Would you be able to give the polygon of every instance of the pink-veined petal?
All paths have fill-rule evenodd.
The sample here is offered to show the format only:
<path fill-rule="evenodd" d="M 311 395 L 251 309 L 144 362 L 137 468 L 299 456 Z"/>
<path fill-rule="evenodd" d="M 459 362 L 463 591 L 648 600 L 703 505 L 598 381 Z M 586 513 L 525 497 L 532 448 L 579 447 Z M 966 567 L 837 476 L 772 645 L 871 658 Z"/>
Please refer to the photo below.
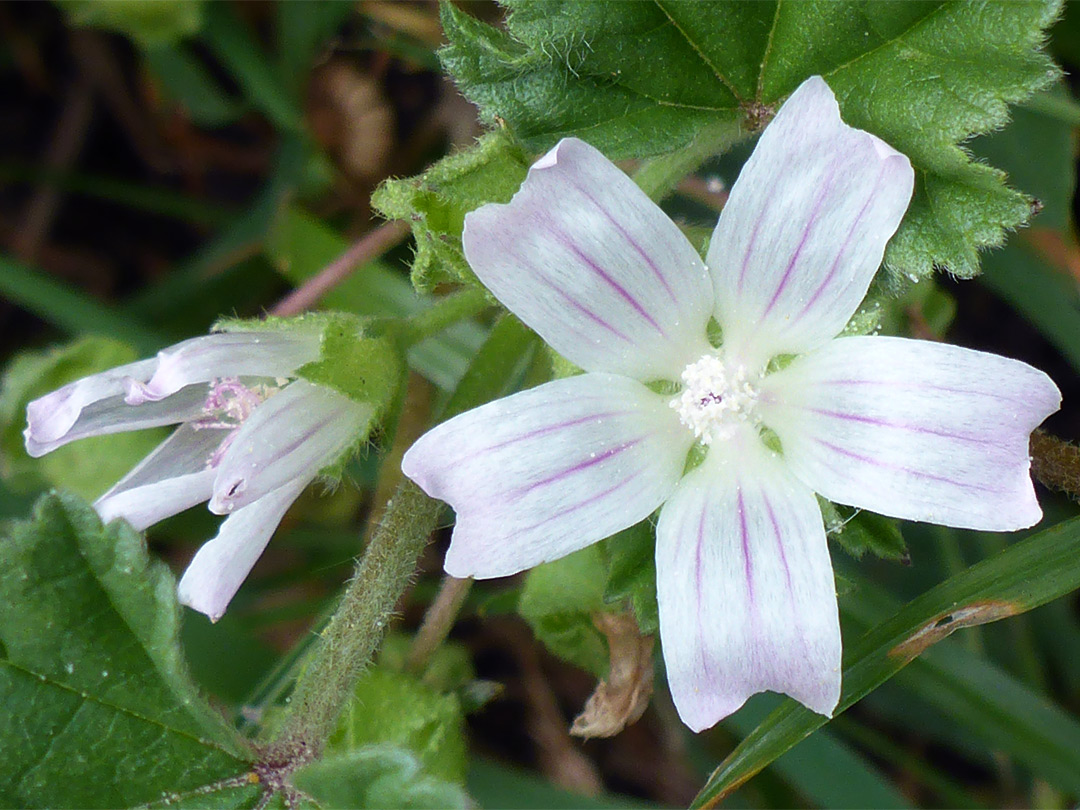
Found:
<path fill-rule="evenodd" d="M 43 445 L 57 441 L 67 434 L 78 419 L 84 408 L 93 403 L 123 394 L 125 378 L 148 379 L 156 365 L 154 360 L 144 360 L 115 368 L 74 381 L 29 403 L 27 407 L 27 440 Z"/>
<path fill-rule="evenodd" d="M 202 414 L 208 388 L 203 385 L 191 385 L 160 401 L 152 401 L 134 406 L 127 404 L 121 393 L 87 403 L 78 409 L 74 422 L 67 424 L 63 433 L 55 435 L 62 423 L 51 421 L 47 415 L 49 407 L 48 396 L 36 401 L 28 407 L 28 426 L 24 431 L 25 444 L 28 455 L 38 457 L 69 443 L 83 438 L 175 424 L 194 419 Z"/>
<path fill-rule="evenodd" d="M 885 247 L 905 213 L 913 190 L 913 171 L 907 158 L 873 135 L 843 124 L 833 93 L 820 77 L 811 77 L 794 92 L 767 127 L 733 187 L 712 238 L 706 260 L 715 283 L 718 316 L 729 351 L 761 364 L 780 353 L 801 353 L 837 336 L 862 300 L 882 258 Z"/>
<path fill-rule="evenodd" d="M 761 447 L 756 436 L 746 436 L 737 454 L 734 445 L 712 447 L 705 461 L 682 480 L 659 514 L 656 554 L 661 641 L 670 689 L 681 718 L 694 731 L 705 729 L 737 710 L 750 696 L 765 689 L 788 694 L 816 712 L 830 715 L 839 700 L 841 680 L 841 641 L 833 573 L 820 511 L 813 493 L 784 468 L 783 462 Z"/>
<path fill-rule="evenodd" d="M 302 484 L 295 482 L 268 493 L 253 503 L 232 513 L 221 525 L 218 535 L 201 547 L 187 568 L 178 586 L 178 598 L 181 603 L 208 616 L 213 622 L 218 620 L 262 553 L 288 508 L 304 488 Z"/>
<path fill-rule="evenodd" d="M 182 425 L 121 480 L 95 502 L 94 507 L 104 522 L 123 517 L 138 530 L 142 530 L 168 517 L 210 499 L 217 470 L 211 468 L 210 461 L 214 452 L 230 431 L 223 429 L 197 429 L 190 425 Z"/>
<path fill-rule="evenodd" d="M 244 422 L 230 442 L 219 465 L 209 509 L 216 514 L 226 514 L 252 503 L 289 482 L 299 481 L 306 485 L 324 468 L 337 461 L 344 452 L 364 438 L 374 415 L 374 408 L 370 404 L 357 402 L 329 388 L 297 379 L 281 391 L 260 404 Z"/>
<path fill-rule="evenodd" d="M 779 435 L 786 460 L 801 479 L 827 499 L 896 517 L 965 528 L 995 531 L 1014 530 L 1035 524 L 1041 516 L 1029 473 L 1029 439 L 1031 431 L 1060 405 L 1060 392 L 1043 372 L 1016 360 L 944 344 L 890 337 L 847 337 L 838 339 L 764 379 L 760 403 L 764 420 Z"/>
<path fill-rule="evenodd" d="M 319 358 L 321 334 L 312 328 L 286 331 L 224 332 L 189 339 L 159 352 L 153 376 L 146 383 L 132 377 L 125 387 L 127 403 L 134 404 L 159 400 L 190 384 L 208 382 L 220 378 L 249 376 L 274 378 L 290 376 L 300 366 Z"/>
<path fill-rule="evenodd" d="M 709 350 L 705 329 L 712 310 L 712 287 L 697 252 L 663 211 L 599 151 L 580 140 L 567 137 L 533 165 L 523 185 L 508 205 L 486 205 L 467 215 L 462 245 L 470 265 L 487 288 L 556 350 L 586 370 L 620 373 L 640 380 L 677 379 L 684 366 Z"/>
<path fill-rule="evenodd" d="M 458 514 L 445 565 L 452 576 L 485 578 L 509 575 L 575 551 L 644 519 L 663 502 L 681 475 L 692 438 L 663 398 L 632 379 L 609 374 L 590 373 L 549 383 L 482 406 L 439 425 L 420 438 L 405 455 L 401 469 L 430 495 L 450 503 Z"/>

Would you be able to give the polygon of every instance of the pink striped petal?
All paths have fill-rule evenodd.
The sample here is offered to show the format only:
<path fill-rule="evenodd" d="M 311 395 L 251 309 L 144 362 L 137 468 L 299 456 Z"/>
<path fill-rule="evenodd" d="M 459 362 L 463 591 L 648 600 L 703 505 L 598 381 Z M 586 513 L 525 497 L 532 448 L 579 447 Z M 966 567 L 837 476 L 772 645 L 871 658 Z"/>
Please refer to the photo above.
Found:
<path fill-rule="evenodd" d="M 760 402 L 764 420 L 781 438 L 784 454 L 795 474 L 825 498 L 891 516 L 965 528 L 998 531 L 1014 530 L 1035 524 L 1041 517 L 1029 473 L 1029 439 L 1031 431 L 1060 405 L 1060 392 L 1044 373 L 1019 361 L 949 345 L 891 337 L 849 337 L 836 340 L 765 379 Z"/>
<path fill-rule="evenodd" d="M 94 507 L 104 522 L 123 517 L 138 530 L 142 530 L 166 518 L 211 498 L 216 471 L 210 467 L 211 457 L 229 431 L 221 429 L 197 429 L 187 424 L 180 427 L 121 480 L 95 502 Z"/>
<path fill-rule="evenodd" d="M 458 517 L 444 567 L 452 576 L 485 578 L 508 575 L 573 552 L 644 519 L 662 503 L 680 477 L 692 437 L 666 403 L 668 399 L 627 378 L 598 372 L 560 380 L 484 405 L 441 424 L 420 438 L 405 455 L 401 469 L 430 495 L 452 504 Z"/>
<path fill-rule="evenodd" d="M 135 406 L 126 403 L 123 395 L 119 393 L 79 405 L 77 409 L 70 407 L 72 400 L 68 400 L 61 408 L 64 414 L 54 417 L 57 412 L 50 411 L 53 396 L 66 390 L 61 389 L 28 405 L 28 426 L 24 431 L 25 447 L 30 456 L 39 457 L 69 443 L 83 438 L 175 424 L 194 419 L 202 414 L 207 391 L 204 385 L 193 385 L 185 388 L 160 401 L 151 401 Z M 117 380 L 117 388 L 124 384 Z"/>
<path fill-rule="evenodd" d="M 288 508 L 305 487 L 300 482 L 293 482 L 269 493 L 253 503 L 231 514 L 222 524 L 217 536 L 202 546 L 189 565 L 178 586 L 179 602 L 207 615 L 215 623 L 223 615 L 229 603 L 261 555 Z"/>
<path fill-rule="evenodd" d="M 321 470 L 334 463 L 351 447 L 363 440 L 370 428 L 375 409 L 369 403 L 359 403 L 329 388 L 301 380 L 297 380 L 259 405 L 232 437 L 220 462 L 209 509 L 216 514 L 226 514 L 255 502 L 270 492 L 294 481 L 304 486 L 315 478 Z"/>
<path fill-rule="evenodd" d="M 642 380 L 677 379 L 684 366 L 709 350 L 705 329 L 713 306 L 709 280 L 700 258 L 675 224 L 623 173 L 594 148 L 577 139 L 566 138 L 533 165 L 524 184 L 508 205 L 486 205 L 467 216 L 462 245 L 470 265 L 488 289 L 556 350 L 586 370 L 614 372 Z"/>
<path fill-rule="evenodd" d="M 289 376 L 299 367 L 319 358 L 321 333 L 311 329 L 289 331 L 225 332 L 189 339 L 158 353 L 153 376 L 145 383 L 135 378 L 128 379 L 126 387 L 126 401 L 132 405 L 159 400 L 193 383 L 206 383 L 218 378 L 251 376 L 272 378 Z"/>
<path fill-rule="evenodd" d="M 657 531 L 656 561 L 661 640 L 669 685 L 681 719 L 694 731 L 705 729 L 737 710 L 750 696 L 765 689 L 788 694 L 819 714 L 831 714 L 839 700 L 841 679 L 841 641 L 833 574 L 820 512 L 814 494 L 786 470 L 782 461 L 763 448 L 755 436 L 745 435 L 742 442 L 712 448 L 704 463 L 685 477 L 661 511 Z"/>
<path fill-rule="evenodd" d="M 734 185 L 710 243 L 707 262 L 715 282 L 718 316 L 729 351 L 761 365 L 777 354 L 802 353 L 836 336 L 855 312 L 879 266 L 886 244 L 900 223 L 912 195 L 913 173 L 908 159 L 875 136 L 842 123 L 833 93 L 821 77 L 812 77 L 795 91 L 766 129 Z"/>

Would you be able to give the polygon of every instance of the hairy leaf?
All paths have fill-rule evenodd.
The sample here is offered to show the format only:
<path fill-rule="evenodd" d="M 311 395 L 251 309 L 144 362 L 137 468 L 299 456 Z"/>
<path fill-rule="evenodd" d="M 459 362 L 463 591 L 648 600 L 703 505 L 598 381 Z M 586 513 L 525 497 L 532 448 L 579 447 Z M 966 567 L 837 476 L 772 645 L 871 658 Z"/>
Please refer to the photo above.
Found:
<path fill-rule="evenodd" d="M 959 144 L 974 135 L 1001 127 L 1007 120 L 1007 107 L 1052 82 L 1060 72 L 1041 48 L 1044 32 L 1060 12 L 1059 0 L 1000 3 L 930 0 L 910 2 L 777 0 L 715 1 L 656 0 L 646 3 L 506 0 L 510 11 L 505 31 L 477 21 L 447 2 L 442 17 L 450 45 L 441 52 L 446 68 L 488 121 L 505 123 L 531 150 L 542 151 L 567 134 L 583 137 L 614 159 L 668 154 L 724 121 L 738 121 L 756 130 L 800 83 L 812 75 L 823 75 L 837 95 L 846 121 L 880 136 L 911 158 L 918 179 L 910 211 L 885 255 L 893 279 L 928 276 L 936 267 L 964 277 L 978 273 L 977 249 L 1002 243 L 1005 231 L 1025 223 L 1032 212 L 1032 199 L 1006 186 L 1001 172 L 973 161 Z"/>
<path fill-rule="evenodd" d="M 246 807 L 255 804 L 257 790 L 249 778 L 252 757 L 246 746 L 199 695 L 187 675 L 178 644 L 179 614 L 173 577 L 162 563 L 150 561 L 142 538 L 120 520 L 104 528 L 92 510 L 71 496 L 53 494 L 39 500 L 33 520 L 15 525 L 10 534 L 0 539 L 0 691 L 6 711 L 0 716 L 0 747 L 6 759 L 0 774 L 0 805 L 24 807 L 125 807 L 170 797 L 201 796 L 203 805 Z"/>

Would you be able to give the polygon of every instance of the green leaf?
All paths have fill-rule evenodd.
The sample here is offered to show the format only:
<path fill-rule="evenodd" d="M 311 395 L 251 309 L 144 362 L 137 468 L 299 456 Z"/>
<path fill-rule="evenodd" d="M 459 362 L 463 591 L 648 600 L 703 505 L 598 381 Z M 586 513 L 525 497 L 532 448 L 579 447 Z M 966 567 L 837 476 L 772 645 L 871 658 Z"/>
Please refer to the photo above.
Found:
<path fill-rule="evenodd" d="M 1036 95 L 1012 111 L 1012 120 L 1004 129 L 976 139 L 969 145 L 974 155 L 1007 172 L 1010 183 L 1033 195 L 1041 207 L 1032 225 L 1063 231 L 1072 220 L 1071 211 L 1076 182 L 1074 162 L 1073 130 L 1078 123 L 1070 106 L 1075 104 L 1065 86 L 1060 83 L 1049 90 Z"/>
<path fill-rule="evenodd" d="M 198 31 L 203 26 L 203 0 L 187 0 L 183 2 L 161 2 L 157 0 L 58 0 L 58 4 L 65 12 L 73 25 L 101 28 L 123 34 L 145 46 L 173 43 Z"/>
<path fill-rule="evenodd" d="M 761 125 L 803 80 L 822 74 L 836 93 L 846 122 L 877 134 L 911 158 L 917 178 L 913 202 L 886 255 L 886 266 L 896 279 L 928 276 L 936 267 L 964 277 L 978 273 L 978 248 L 1002 244 L 1005 231 L 1025 223 L 1033 210 L 1030 198 L 1005 186 L 1000 171 L 972 162 L 959 143 L 1005 124 L 1008 105 L 1051 83 L 1060 73 L 1041 48 L 1045 30 L 1059 14 L 1059 0 L 999 3 L 952 0 L 925 2 L 747 0 L 743 2 L 660 0 L 648 3 L 507 0 L 510 13 L 505 31 L 475 20 L 446 2 L 442 18 L 449 45 L 440 53 L 448 71 L 489 122 L 503 122 L 532 150 L 541 152 L 568 134 L 583 137 L 613 158 L 660 156 L 685 147 L 699 134 L 726 122 L 740 121 L 752 131 Z"/>
<path fill-rule="evenodd" d="M 416 253 L 412 268 L 412 280 L 418 290 L 428 290 L 441 281 L 462 281 L 475 283 L 476 279 L 465 260 L 460 241 L 466 213 L 487 202 L 507 202 L 518 189 L 527 172 L 528 160 L 513 138 L 500 129 L 484 135 L 473 148 L 447 156 L 418 177 L 387 181 L 378 188 L 372 198 L 372 206 L 387 218 L 407 220 L 411 223 L 416 244 Z"/>
<path fill-rule="evenodd" d="M 464 791 L 455 785 L 423 775 L 416 757 L 408 751 L 391 745 L 366 746 L 343 754 L 330 755 L 297 771 L 291 780 L 295 786 L 318 802 L 319 806 L 333 810 L 345 810 L 349 808 L 401 808 L 412 810 L 451 808 L 466 808 L 470 806 Z"/>
<path fill-rule="evenodd" d="M 173 577 L 162 563 L 149 560 L 143 539 L 120 520 L 104 528 L 92 510 L 69 495 L 45 495 L 37 504 L 33 520 L 17 524 L 0 542 L 0 691 L 6 711 L 0 716 L 0 750 L 4 750 L 5 766 L 0 772 L 0 805 L 28 807 L 123 807 L 152 802 L 165 795 L 199 794 L 202 803 L 225 807 L 254 806 L 257 790 L 246 778 L 253 758 L 246 745 L 200 697 L 187 674 L 178 645 L 179 614 Z M 238 777 L 240 782 L 214 785 Z"/>
<path fill-rule="evenodd" d="M 0 473 L 15 486 L 23 490 L 55 486 L 67 488 L 88 499 L 99 496 L 147 455 L 167 434 L 164 429 L 146 430 L 87 438 L 62 447 L 38 459 L 31 459 L 25 452 L 22 432 L 26 425 L 26 408 L 29 402 L 79 378 L 134 361 L 139 358 L 129 345 L 105 337 L 87 336 L 74 343 L 44 351 L 19 354 L 6 369 L 0 389 Z"/>
<path fill-rule="evenodd" d="M 844 658 L 843 691 L 836 713 L 841 713 L 903 668 L 933 644 L 957 629 L 1025 612 L 1080 587 L 1080 518 L 1075 518 L 1038 533 L 969 568 L 919 596 L 847 648 Z M 694 801 L 694 807 L 710 807 L 792 747 L 829 721 L 788 698 L 723 761 Z"/>
<path fill-rule="evenodd" d="M 607 643 L 603 635 L 592 622 L 593 613 L 605 610 L 604 587 L 607 571 L 599 545 L 594 544 L 567 556 L 531 569 L 526 576 L 517 611 L 530 626 L 538 639 L 555 654 L 601 678 L 606 676 L 609 664 Z"/>
<path fill-rule="evenodd" d="M 465 742 L 464 715 L 458 698 L 452 694 L 443 694 L 417 677 L 383 666 L 376 666 L 365 673 L 357 682 L 353 696 L 345 708 L 338 728 L 327 743 L 327 755 L 338 754 L 378 744 L 390 744 L 408 749 L 419 758 L 425 773 L 442 780 L 463 783 L 467 764 Z"/>
<path fill-rule="evenodd" d="M 657 600 L 655 558 L 655 530 L 651 521 L 646 520 L 603 541 L 600 546 L 606 562 L 607 574 L 603 600 L 611 605 L 628 601 L 632 609 L 640 631 L 644 636 L 659 632 L 659 621 Z"/>

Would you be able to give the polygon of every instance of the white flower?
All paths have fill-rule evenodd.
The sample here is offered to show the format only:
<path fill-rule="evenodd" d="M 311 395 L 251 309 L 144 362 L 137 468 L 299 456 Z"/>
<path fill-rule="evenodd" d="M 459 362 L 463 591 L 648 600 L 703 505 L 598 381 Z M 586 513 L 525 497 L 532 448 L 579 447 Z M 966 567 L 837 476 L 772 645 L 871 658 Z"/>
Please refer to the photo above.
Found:
<path fill-rule="evenodd" d="M 26 449 L 35 458 L 73 441 L 86 437 L 179 423 L 177 430 L 93 505 L 104 521 L 123 517 L 139 530 L 206 500 L 214 514 L 228 514 L 216 537 L 200 548 L 178 585 L 179 600 L 217 621 L 261 554 L 288 507 L 321 470 L 339 459 L 361 436 L 375 410 L 331 389 L 294 378 L 296 369 L 320 358 L 321 330 L 302 327 L 287 331 L 227 332 L 187 340 L 159 353 L 156 357 L 81 379 L 30 403 L 27 409 Z"/>
<path fill-rule="evenodd" d="M 1028 435 L 1061 401 L 1048 376 L 1018 361 L 947 345 L 888 337 L 838 337 L 861 302 L 911 198 L 914 174 L 907 158 L 873 135 L 847 126 L 825 81 L 815 76 L 797 89 L 768 126 L 730 194 L 703 263 L 679 229 L 623 174 L 590 145 L 568 138 L 539 160 L 510 204 L 485 206 L 467 217 L 463 244 L 470 266 L 501 302 L 586 373 L 539 386 L 456 417 L 427 433 L 406 454 L 402 469 L 430 494 L 454 505 L 458 519 L 444 567 L 455 577 L 508 575 L 578 550 L 658 512 L 656 558 L 661 639 L 670 687 L 681 717 L 695 731 L 711 726 L 763 689 L 787 693 L 819 713 L 831 714 L 840 698 L 841 641 L 833 574 L 816 492 L 830 500 L 900 518 L 994 531 L 1025 528 L 1041 518 L 1029 474 Z M 705 446 L 705 460 L 687 472 L 688 452 L 696 442 Z M 706 339 L 711 316 L 723 330 L 719 348 Z M 683 385 L 676 395 L 656 393 L 661 379 Z"/>

